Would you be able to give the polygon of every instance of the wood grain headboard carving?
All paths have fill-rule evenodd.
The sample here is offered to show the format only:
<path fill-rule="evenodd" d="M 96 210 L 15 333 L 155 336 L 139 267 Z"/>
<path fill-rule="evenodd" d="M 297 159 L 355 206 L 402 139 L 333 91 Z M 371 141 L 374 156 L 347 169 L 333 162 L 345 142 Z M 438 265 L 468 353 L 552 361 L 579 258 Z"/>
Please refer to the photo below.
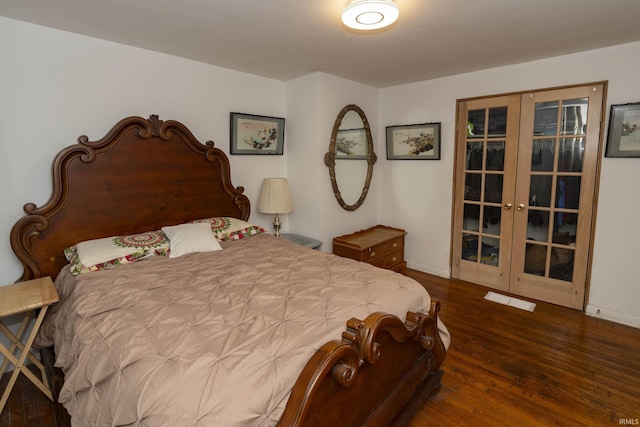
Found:
<path fill-rule="evenodd" d="M 53 190 L 50 198 L 41 208 L 30 202 L 23 207 L 26 215 L 15 224 L 11 232 L 11 246 L 24 267 L 22 280 L 46 276 L 56 277 L 60 270 L 67 262 L 63 254 L 64 249 L 80 241 L 159 229 L 163 226 L 216 216 L 229 216 L 248 220 L 251 205 L 242 187 L 234 187 L 231 182 L 229 159 L 212 141 L 202 145 L 184 125 L 176 121 L 163 121 L 153 114 L 149 119 L 129 117 L 118 122 L 105 137 L 97 141 L 89 141 L 88 136 L 79 136 L 77 144 L 69 146 L 58 153 L 53 162 Z"/>

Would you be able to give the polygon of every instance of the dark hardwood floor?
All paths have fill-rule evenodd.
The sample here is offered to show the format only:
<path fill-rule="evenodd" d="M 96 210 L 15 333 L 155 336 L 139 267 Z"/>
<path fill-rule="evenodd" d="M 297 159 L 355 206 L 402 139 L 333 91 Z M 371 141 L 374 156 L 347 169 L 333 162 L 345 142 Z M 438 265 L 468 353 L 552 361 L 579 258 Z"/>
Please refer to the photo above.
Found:
<path fill-rule="evenodd" d="M 443 302 L 440 317 L 452 333 L 452 343 L 443 366 L 444 373 L 441 390 L 419 409 L 409 426 L 583 426 L 638 425 L 640 417 L 640 330 L 587 316 L 578 311 L 538 302 L 533 313 L 483 300 L 487 288 L 455 280 L 448 280 L 409 270 L 408 274 L 423 284 L 434 298 Z M 6 406 L 0 416 L 0 426 L 55 426 L 52 405 L 22 374 Z M 0 383 L 1 391 L 9 378 L 6 374 Z"/>
<path fill-rule="evenodd" d="M 55 427 L 54 407 L 51 401 L 34 385 L 23 375 L 19 374 L 11 394 L 0 416 L 0 426 L 5 427 Z M 8 382 L 10 374 L 5 374 L 0 381 L 0 391 L 3 393 Z"/>
<path fill-rule="evenodd" d="M 442 388 L 414 417 L 411 426 L 583 426 L 636 425 L 640 423 L 640 329 L 630 327 L 590 317 L 581 312 L 535 301 L 537 305 L 533 313 L 483 300 L 488 288 L 460 281 L 443 279 L 410 270 L 409 275 L 422 283 L 433 297 L 442 301 L 440 317 L 451 332 L 452 343 L 443 366 Z"/>

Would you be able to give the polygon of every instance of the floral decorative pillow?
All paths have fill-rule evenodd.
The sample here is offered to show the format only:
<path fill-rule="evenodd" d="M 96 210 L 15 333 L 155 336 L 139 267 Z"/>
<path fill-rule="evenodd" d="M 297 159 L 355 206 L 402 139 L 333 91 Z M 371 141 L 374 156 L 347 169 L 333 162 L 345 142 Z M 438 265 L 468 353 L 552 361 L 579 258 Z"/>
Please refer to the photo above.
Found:
<path fill-rule="evenodd" d="M 161 231 L 151 231 L 132 235 L 117 236 L 80 242 L 64 251 L 65 256 L 71 265 L 71 273 L 75 275 L 88 272 L 110 269 L 122 265 L 134 262 L 154 255 L 168 255 L 170 247 L 168 237 Z"/>
<path fill-rule="evenodd" d="M 210 218 L 193 221 L 191 223 L 209 223 L 212 231 L 219 241 L 236 240 L 242 239 L 246 237 L 262 233 L 266 231 L 260 226 L 251 224 L 239 219 L 230 217 L 213 217 L 215 218 Z"/>

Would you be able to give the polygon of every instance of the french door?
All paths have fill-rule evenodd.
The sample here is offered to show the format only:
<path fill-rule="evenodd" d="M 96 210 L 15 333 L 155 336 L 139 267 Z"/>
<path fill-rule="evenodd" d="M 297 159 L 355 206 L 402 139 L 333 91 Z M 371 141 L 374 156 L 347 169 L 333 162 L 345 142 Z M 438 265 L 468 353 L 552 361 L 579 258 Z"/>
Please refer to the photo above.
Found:
<path fill-rule="evenodd" d="M 508 292 L 578 309 L 583 309 L 591 246 L 599 154 L 601 150 L 600 133 L 605 86 L 600 83 L 588 85 L 462 101 L 458 102 L 458 127 L 456 153 L 452 271 L 454 277 Z"/>

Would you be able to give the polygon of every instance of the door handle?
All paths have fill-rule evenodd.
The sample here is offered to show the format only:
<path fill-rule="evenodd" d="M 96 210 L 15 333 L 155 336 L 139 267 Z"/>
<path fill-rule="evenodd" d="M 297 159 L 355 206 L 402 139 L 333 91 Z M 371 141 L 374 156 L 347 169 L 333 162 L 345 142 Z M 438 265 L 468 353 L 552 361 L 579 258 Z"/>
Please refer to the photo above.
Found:
<path fill-rule="evenodd" d="M 521 203 L 517 205 L 516 210 L 520 211 L 524 210 L 525 206 L 523 203 Z"/>
<path fill-rule="evenodd" d="M 513 204 L 511 203 L 507 203 L 504 205 L 504 209 L 507 210 L 511 209 L 513 206 Z"/>

